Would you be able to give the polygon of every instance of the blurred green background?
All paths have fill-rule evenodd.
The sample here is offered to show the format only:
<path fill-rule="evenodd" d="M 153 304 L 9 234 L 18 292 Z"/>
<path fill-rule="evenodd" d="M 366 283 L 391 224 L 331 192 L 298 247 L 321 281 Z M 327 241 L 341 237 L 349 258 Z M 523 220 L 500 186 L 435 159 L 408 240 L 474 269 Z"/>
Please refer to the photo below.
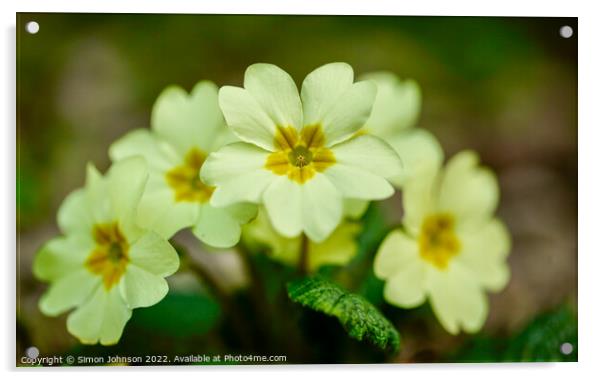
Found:
<path fill-rule="evenodd" d="M 498 172 L 502 195 L 499 214 L 509 226 L 514 242 L 510 262 L 513 277 L 504 292 L 491 296 L 491 312 L 484 331 L 475 337 L 452 337 L 435 328 L 424 334 L 420 323 L 397 310 L 385 309 L 399 324 L 406 345 L 393 361 L 405 362 L 425 361 L 562 360 L 556 348 L 564 339 L 576 339 L 577 251 L 577 19 L 569 18 L 394 17 L 72 14 L 18 14 L 17 20 L 17 174 L 18 245 L 17 324 L 17 356 L 34 344 L 45 354 L 84 350 L 65 330 L 63 318 L 44 318 L 35 305 L 44 287 L 31 276 L 31 264 L 35 251 L 48 239 L 58 233 L 54 215 L 64 196 L 84 182 L 85 165 L 89 160 L 103 171 L 109 166 L 107 147 L 127 130 L 148 126 L 152 103 L 165 86 L 176 83 L 189 91 L 198 80 L 209 79 L 220 85 L 241 85 L 246 66 L 258 62 L 275 63 L 290 73 L 299 85 L 309 71 L 327 62 L 344 61 L 352 65 L 357 75 L 376 70 L 391 70 L 402 78 L 416 79 L 423 90 L 423 110 L 418 124 L 438 136 L 448 156 L 467 147 L 479 151 L 484 163 Z M 154 308 L 136 311 L 125 333 L 127 337 L 113 352 L 123 352 L 143 346 L 149 352 L 188 352 L 202 345 L 216 352 L 225 350 L 211 324 L 219 318 L 219 307 L 208 297 L 198 297 L 194 282 L 183 274 L 170 280 L 177 292 Z M 216 274 L 234 288 L 245 282 L 235 259 L 227 255 L 215 256 L 198 249 L 199 260 L 209 262 Z M 175 328 L 156 321 L 175 319 L 174 310 L 197 310 L 202 317 L 180 316 Z M 384 214 L 384 220 L 399 220 L 398 196 Z M 558 30 L 565 24 L 574 29 L 573 38 L 561 38 Z M 41 29 L 34 35 L 25 32 L 26 22 L 37 21 Z M 547 343 L 555 354 L 539 354 Z M 564 332 L 552 339 L 545 332 Z"/>

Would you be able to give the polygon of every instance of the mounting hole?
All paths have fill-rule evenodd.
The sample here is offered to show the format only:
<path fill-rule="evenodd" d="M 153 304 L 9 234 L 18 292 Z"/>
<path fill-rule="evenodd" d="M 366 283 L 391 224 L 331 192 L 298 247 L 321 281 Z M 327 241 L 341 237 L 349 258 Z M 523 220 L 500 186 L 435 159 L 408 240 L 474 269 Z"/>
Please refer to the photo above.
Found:
<path fill-rule="evenodd" d="M 27 357 L 31 359 L 35 359 L 38 357 L 40 353 L 38 348 L 34 346 L 27 348 L 25 352 Z"/>
<path fill-rule="evenodd" d="M 566 355 L 570 355 L 573 351 L 573 346 L 571 343 L 565 342 L 560 346 L 560 350 L 562 354 Z"/>
<path fill-rule="evenodd" d="M 573 33 L 573 30 L 571 26 L 565 25 L 566 26 L 562 26 L 559 31 L 561 37 L 565 38 L 569 39 L 568 38 L 572 37 Z"/>
<path fill-rule="evenodd" d="M 39 29 L 40 28 L 38 23 L 34 21 L 31 21 L 27 23 L 25 27 L 26 31 L 31 34 L 35 34 L 38 33 Z"/>

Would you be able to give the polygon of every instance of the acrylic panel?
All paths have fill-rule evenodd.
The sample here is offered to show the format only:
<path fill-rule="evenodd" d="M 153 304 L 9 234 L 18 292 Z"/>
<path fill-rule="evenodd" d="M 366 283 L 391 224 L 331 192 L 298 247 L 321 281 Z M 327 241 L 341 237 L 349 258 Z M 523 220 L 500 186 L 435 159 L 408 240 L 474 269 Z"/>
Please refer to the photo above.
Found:
<path fill-rule="evenodd" d="M 245 365 L 577 361 L 577 18 L 102 14 L 21 13 L 17 15 L 17 366 L 198 365 Z"/>

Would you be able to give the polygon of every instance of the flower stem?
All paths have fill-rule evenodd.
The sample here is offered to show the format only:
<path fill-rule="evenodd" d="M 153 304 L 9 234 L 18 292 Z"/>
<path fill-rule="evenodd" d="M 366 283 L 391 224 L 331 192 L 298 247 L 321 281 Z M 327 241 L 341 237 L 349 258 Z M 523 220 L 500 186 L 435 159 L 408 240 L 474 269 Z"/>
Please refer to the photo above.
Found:
<path fill-rule="evenodd" d="M 242 317 L 244 314 L 237 306 L 230 295 L 227 293 L 215 278 L 205 267 L 192 258 L 189 252 L 181 246 L 178 246 L 178 250 L 182 253 L 181 259 L 183 263 L 182 268 L 187 269 L 193 273 L 201 283 L 207 286 L 211 292 L 216 298 L 220 305 L 234 333 L 238 338 L 242 346 L 248 348 L 252 348 L 253 344 L 252 339 L 245 327 L 248 323 Z"/>
<path fill-rule="evenodd" d="M 309 240 L 305 233 L 301 233 L 301 243 L 299 260 L 298 265 L 298 272 L 304 275 L 308 274 L 309 270 Z"/>
<path fill-rule="evenodd" d="M 263 339 L 262 344 L 269 347 L 273 342 L 273 323 L 277 317 L 275 317 L 274 305 L 270 304 L 266 297 L 266 290 L 264 282 L 253 259 L 252 254 L 244 244 L 240 243 L 237 246 L 237 251 L 244 265 L 250 281 L 249 290 L 249 296 L 251 297 L 253 310 L 255 314 L 254 322 Z"/>
<path fill-rule="evenodd" d="M 240 257 L 250 278 L 252 292 L 257 301 L 257 299 L 263 299 L 265 294 L 264 285 L 261 276 L 253 262 L 250 251 L 242 244 L 240 243 L 236 246 L 237 250 L 236 250 Z"/>

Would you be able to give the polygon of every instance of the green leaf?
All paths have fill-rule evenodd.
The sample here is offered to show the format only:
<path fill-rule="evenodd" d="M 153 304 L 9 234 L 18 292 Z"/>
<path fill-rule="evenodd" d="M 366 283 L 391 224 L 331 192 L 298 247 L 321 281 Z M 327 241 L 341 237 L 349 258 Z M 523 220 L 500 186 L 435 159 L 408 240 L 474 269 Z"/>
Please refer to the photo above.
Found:
<path fill-rule="evenodd" d="M 362 297 L 356 294 L 349 293 L 337 285 L 317 277 L 296 280 L 287 285 L 289 298 L 293 301 L 311 309 L 337 318 L 349 335 L 356 340 L 363 341 L 367 340 L 381 349 L 395 351 L 399 350 L 400 340 L 399 334 L 392 324 L 370 303 Z"/>
<path fill-rule="evenodd" d="M 539 315 L 518 333 L 507 337 L 489 336 L 485 334 L 480 334 L 469 339 L 455 354 L 451 355 L 450 360 L 456 362 L 541 362 L 564 361 L 577 361 L 577 319 L 575 313 L 570 307 L 566 305 L 552 311 Z M 572 352 L 566 354 L 561 351 L 561 346 L 568 342 L 573 348 Z"/>
<path fill-rule="evenodd" d="M 577 361 L 577 318 L 575 314 L 567 305 L 557 310 L 541 315 L 534 320 L 519 334 L 511 341 L 505 356 L 505 361 Z M 570 343 L 573 349 L 569 354 L 562 354 L 560 347 L 565 343 Z"/>

